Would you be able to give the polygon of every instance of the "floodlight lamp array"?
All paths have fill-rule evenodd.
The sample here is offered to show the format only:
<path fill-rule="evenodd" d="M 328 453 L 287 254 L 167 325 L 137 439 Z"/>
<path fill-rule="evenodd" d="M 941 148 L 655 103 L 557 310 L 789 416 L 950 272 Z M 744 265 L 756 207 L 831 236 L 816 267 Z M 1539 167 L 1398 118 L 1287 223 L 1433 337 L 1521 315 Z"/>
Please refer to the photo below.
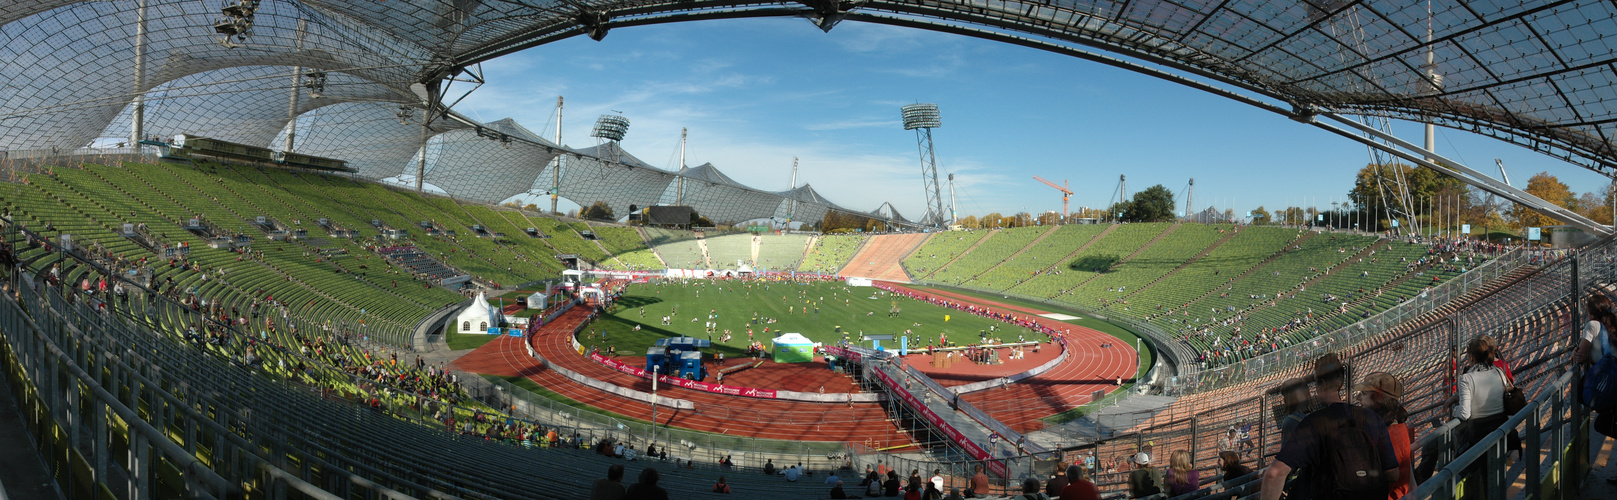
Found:
<path fill-rule="evenodd" d="M 326 71 L 317 70 L 313 70 L 303 74 L 302 86 L 308 90 L 311 97 L 316 98 L 322 97 L 326 88 L 328 77 Z"/>
<path fill-rule="evenodd" d="M 941 119 L 937 105 L 933 103 L 920 103 L 903 106 L 901 109 L 905 130 L 911 130 L 923 128 L 936 128 L 941 127 Z"/>
<path fill-rule="evenodd" d="M 625 136 L 630 123 L 628 119 L 620 115 L 602 115 L 597 121 L 591 133 L 591 136 L 615 142 L 621 142 Z"/>
<path fill-rule="evenodd" d="M 260 0 L 222 0 L 221 16 L 214 24 L 215 32 L 224 36 L 218 39 L 219 43 L 225 47 L 233 49 L 242 46 L 237 42 L 245 42 L 252 33 L 255 15 L 260 3 Z"/>

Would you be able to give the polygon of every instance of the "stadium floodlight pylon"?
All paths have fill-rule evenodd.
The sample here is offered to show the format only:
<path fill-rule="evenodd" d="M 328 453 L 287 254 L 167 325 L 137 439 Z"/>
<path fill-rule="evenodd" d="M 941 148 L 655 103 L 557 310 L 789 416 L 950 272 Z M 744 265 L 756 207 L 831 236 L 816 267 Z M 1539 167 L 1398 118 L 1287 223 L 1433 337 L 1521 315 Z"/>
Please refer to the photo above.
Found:
<path fill-rule="evenodd" d="M 922 226 L 941 227 L 947 222 L 943 209 L 941 194 L 936 171 L 935 153 L 931 130 L 941 126 L 941 120 L 936 103 L 918 103 L 904 106 L 901 109 L 905 130 L 916 130 L 920 158 L 922 165 L 923 186 L 927 200 L 927 213 L 921 220 Z"/>
<path fill-rule="evenodd" d="M 629 120 L 621 115 L 608 114 L 600 116 L 592 129 L 591 136 L 599 139 L 604 147 L 598 149 L 597 153 L 601 155 L 603 159 L 616 163 L 621 161 L 619 144 L 624 137 L 630 124 Z"/>

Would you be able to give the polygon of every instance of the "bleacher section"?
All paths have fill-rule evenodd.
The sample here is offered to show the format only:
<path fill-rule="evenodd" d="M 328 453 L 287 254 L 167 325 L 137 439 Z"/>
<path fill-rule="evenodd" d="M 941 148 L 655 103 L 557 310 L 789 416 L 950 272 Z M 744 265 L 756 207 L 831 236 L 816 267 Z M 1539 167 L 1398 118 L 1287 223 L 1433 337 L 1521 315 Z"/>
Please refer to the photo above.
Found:
<path fill-rule="evenodd" d="M 998 230 L 990 233 L 972 249 L 962 255 L 956 260 L 939 269 L 927 279 L 956 286 L 972 281 L 981 274 L 1008 260 L 1013 260 L 1016 255 L 1055 227 L 1025 227 Z"/>
<path fill-rule="evenodd" d="M 753 250 L 754 235 L 748 234 L 716 234 L 710 233 L 705 239 L 708 254 L 709 262 L 714 269 L 738 269 L 738 263 L 751 263 L 754 257 Z"/>
<path fill-rule="evenodd" d="M 647 247 L 639 232 L 631 227 L 595 225 L 590 227 L 598 239 L 598 243 L 615 257 L 604 263 L 606 267 L 619 270 L 659 270 L 665 267 L 652 250 Z"/>
<path fill-rule="evenodd" d="M 706 265 L 703 253 L 696 241 L 697 235 L 690 231 L 685 231 L 648 227 L 643 229 L 647 237 L 646 241 L 661 258 L 667 267 L 679 269 L 705 269 Z"/>
<path fill-rule="evenodd" d="M 771 271 L 790 271 L 798 268 L 805 255 L 809 236 L 801 234 L 761 234 L 756 239 L 757 256 L 752 266 L 756 269 Z"/>
<path fill-rule="evenodd" d="M 834 274 L 850 261 L 854 255 L 867 239 L 866 235 L 858 234 L 826 234 L 815 237 L 811 248 L 798 267 L 799 272 L 817 272 L 827 274 Z"/>

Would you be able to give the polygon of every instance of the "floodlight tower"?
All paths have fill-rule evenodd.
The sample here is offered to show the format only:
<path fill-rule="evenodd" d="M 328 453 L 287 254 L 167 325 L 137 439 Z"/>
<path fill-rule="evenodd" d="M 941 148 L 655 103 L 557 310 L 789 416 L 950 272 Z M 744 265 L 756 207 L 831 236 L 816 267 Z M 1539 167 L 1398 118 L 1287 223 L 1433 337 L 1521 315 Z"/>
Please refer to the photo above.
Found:
<path fill-rule="evenodd" d="M 922 220 L 923 224 L 935 227 L 942 225 L 944 216 L 939 185 L 936 172 L 935 157 L 931 129 L 941 127 L 941 120 L 937 105 L 930 103 L 905 105 L 901 109 L 905 130 L 916 130 L 919 152 L 922 165 L 923 188 L 926 194 L 928 212 Z"/>
<path fill-rule="evenodd" d="M 785 229 L 790 230 L 796 206 L 796 193 L 794 192 L 796 188 L 795 182 L 798 170 L 798 158 L 794 156 L 791 177 L 790 186 L 787 192 L 788 198 L 788 208 L 786 218 L 786 225 Z"/>
<path fill-rule="evenodd" d="M 1188 218 L 1192 216 L 1193 212 L 1194 182 L 1194 178 L 1190 178 L 1187 190 L 1185 209 L 1185 217 Z"/>
<path fill-rule="evenodd" d="M 598 146 L 597 153 L 603 155 L 603 159 L 616 163 L 621 162 L 621 157 L 619 153 L 619 144 L 624 137 L 630 124 L 629 120 L 620 114 L 609 114 L 600 116 L 592 129 L 591 136 L 598 139 Z"/>

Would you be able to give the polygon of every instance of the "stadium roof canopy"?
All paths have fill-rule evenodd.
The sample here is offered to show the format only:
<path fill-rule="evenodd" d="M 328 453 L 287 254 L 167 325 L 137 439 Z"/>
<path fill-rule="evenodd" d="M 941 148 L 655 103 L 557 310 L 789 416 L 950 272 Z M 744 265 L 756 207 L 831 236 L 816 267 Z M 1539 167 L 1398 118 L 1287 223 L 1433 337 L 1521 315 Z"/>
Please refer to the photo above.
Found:
<path fill-rule="evenodd" d="M 379 178 L 405 173 L 422 146 L 421 115 L 449 116 L 426 131 L 448 145 L 479 137 L 569 155 L 531 134 L 501 132 L 442 110 L 455 83 L 479 79 L 475 63 L 571 36 L 606 37 L 608 29 L 693 20 L 752 17 L 801 17 L 828 31 L 844 19 L 929 29 L 1039 48 L 1150 74 L 1315 123 L 1345 114 L 1425 121 L 1496 137 L 1612 176 L 1617 169 L 1617 6 L 1607 0 L 1422 2 L 1323 0 L 1176 0 L 1055 1 L 893 0 L 780 2 L 728 0 L 643 0 L 548 2 L 529 0 L 227 0 L 136 0 L 114 1 L 17 0 L 0 7 L 0 68 L 13 77 L 0 87 L 0 146 L 7 149 L 74 148 L 132 134 L 131 115 L 140 108 L 143 134 L 193 134 L 280 148 L 295 130 L 295 151 L 347 160 L 366 177 Z M 452 187 L 483 174 L 447 172 L 493 151 L 467 146 L 441 155 L 456 162 L 433 170 Z M 520 178 L 540 177 L 538 158 L 513 153 L 485 169 L 521 171 Z M 1374 133 L 1344 124 L 1343 135 Z M 767 203 L 757 200 L 749 210 L 768 211 Z M 737 189 L 721 176 L 710 184 Z"/>

